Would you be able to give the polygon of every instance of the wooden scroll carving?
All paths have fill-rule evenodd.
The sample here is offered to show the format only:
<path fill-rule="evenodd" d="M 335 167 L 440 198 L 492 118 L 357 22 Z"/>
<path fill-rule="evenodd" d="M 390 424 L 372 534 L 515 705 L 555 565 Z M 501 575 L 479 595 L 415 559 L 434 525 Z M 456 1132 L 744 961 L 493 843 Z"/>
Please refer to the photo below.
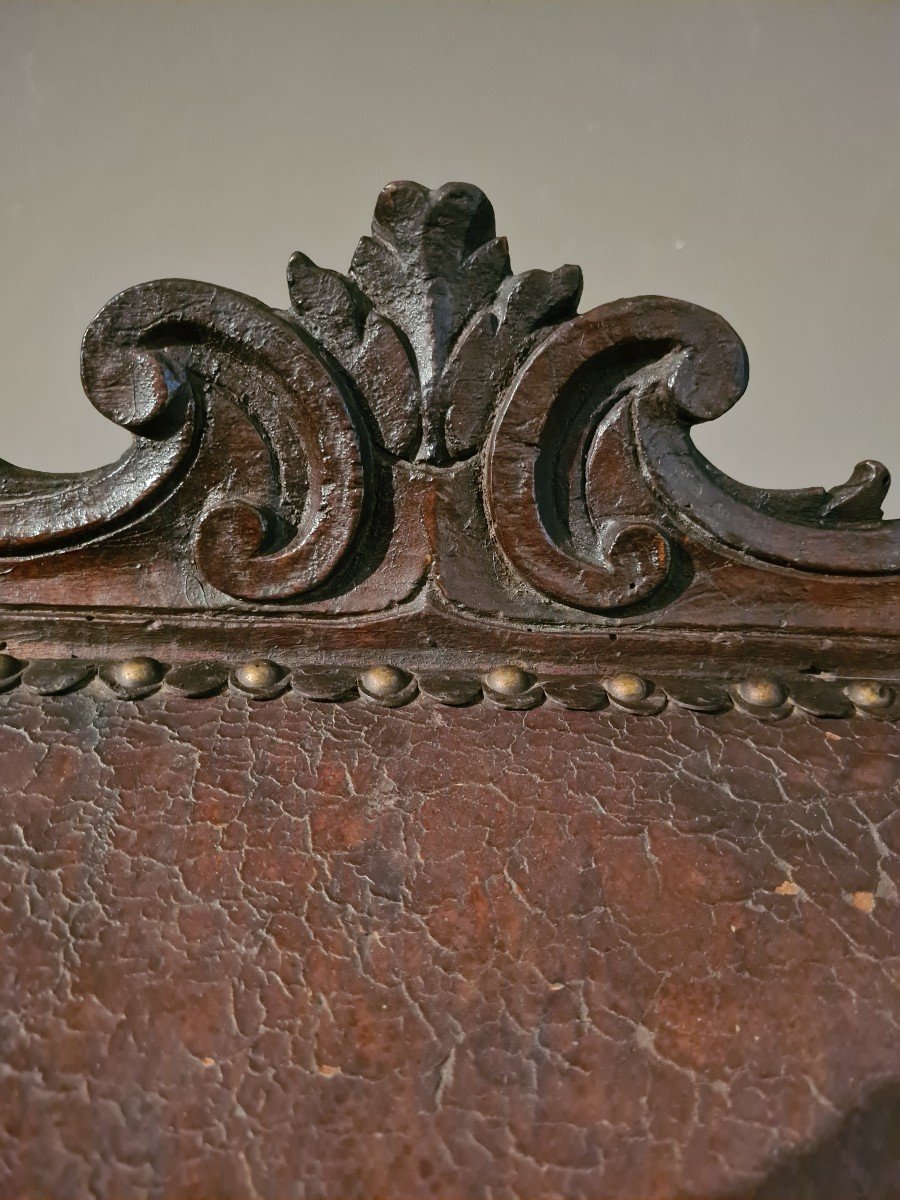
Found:
<path fill-rule="evenodd" d="M 346 276 L 294 253 L 287 270 L 291 307 L 283 312 L 216 286 L 169 279 L 132 288 L 111 301 L 86 331 L 81 361 L 85 390 L 99 411 L 134 433 L 134 444 L 116 464 L 81 474 L 51 476 L 3 464 L 0 476 L 0 609 L 5 625 L 8 681 L 21 680 L 27 664 L 78 658 L 94 673 L 106 660 L 142 656 L 161 664 L 158 674 L 201 659 L 224 679 L 239 663 L 234 641 L 253 617 L 253 653 L 328 695 L 358 694 L 360 671 L 382 663 L 446 700 L 493 694 L 484 673 L 509 666 L 526 673 L 522 693 L 596 705 L 610 698 L 601 681 L 623 671 L 656 688 L 657 701 L 679 694 L 702 707 L 727 707 L 749 674 L 770 663 L 778 689 L 774 710 L 845 711 L 855 683 L 878 685 L 878 709 L 893 712 L 894 634 L 900 622 L 900 523 L 880 517 L 889 473 L 877 462 L 860 463 L 840 487 L 777 491 L 738 484 L 711 465 L 691 442 L 691 426 L 726 413 L 747 386 L 747 358 L 741 341 L 722 318 L 691 304 L 652 296 L 618 301 L 578 315 L 581 273 L 572 266 L 514 274 L 488 198 L 471 185 L 395 183 L 384 189 Z"/>

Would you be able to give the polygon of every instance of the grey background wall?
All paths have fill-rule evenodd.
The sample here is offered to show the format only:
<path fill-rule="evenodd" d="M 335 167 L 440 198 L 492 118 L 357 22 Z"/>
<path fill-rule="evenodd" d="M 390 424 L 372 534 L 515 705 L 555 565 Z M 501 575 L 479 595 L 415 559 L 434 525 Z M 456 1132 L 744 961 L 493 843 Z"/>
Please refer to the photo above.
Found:
<path fill-rule="evenodd" d="M 89 467 L 117 456 L 127 439 L 90 409 L 78 386 L 78 343 L 83 326 L 111 294 L 143 279 L 176 274 L 219 282 L 283 305 L 283 269 L 290 251 L 299 247 L 325 266 L 345 267 L 382 183 L 393 178 L 476 181 L 491 197 L 517 269 L 579 261 L 586 271 L 585 306 L 642 291 L 675 295 L 721 311 L 742 334 L 750 352 L 753 382 L 734 412 L 698 433 L 699 446 L 722 468 L 746 482 L 779 486 L 840 483 L 858 458 L 879 456 L 900 475 L 897 332 L 900 325 L 900 4 L 803 0 L 295 0 L 0 0 L 0 365 L 0 454 L 22 465 L 61 470 Z M 900 516 L 900 489 L 886 511 Z"/>

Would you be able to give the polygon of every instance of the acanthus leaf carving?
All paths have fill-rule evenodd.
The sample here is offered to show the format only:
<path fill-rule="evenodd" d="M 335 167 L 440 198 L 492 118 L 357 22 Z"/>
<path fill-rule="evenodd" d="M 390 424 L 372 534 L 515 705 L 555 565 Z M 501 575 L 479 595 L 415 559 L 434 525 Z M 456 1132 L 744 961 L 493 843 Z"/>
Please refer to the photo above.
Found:
<path fill-rule="evenodd" d="M 565 266 L 552 272 L 532 270 L 516 276 L 512 274 L 506 240 L 496 236 L 493 208 L 479 188 L 456 182 L 431 191 L 416 183 L 402 182 L 386 186 L 376 206 L 371 235 L 360 240 L 347 277 L 317 266 L 301 253 L 293 256 L 287 273 L 294 314 L 299 323 L 322 343 L 348 373 L 364 399 L 381 445 L 393 455 L 442 466 L 477 452 L 484 440 L 490 415 L 514 373 L 542 331 L 575 315 L 583 281 L 579 267 Z"/>
<path fill-rule="evenodd" d="M 446 369 L 445 389 L 445 437 L 448 450 L 453 457 L 461 458 L 477 450 L 486 436 L 488 421 L 495 405 L 541 332 L 575 315 L 582 290 L 582 275 L 579 267 L 568 265 L 551 272 L 532 270 L 504 279 L 492 307 L 475 315 L 459 339 Z"/>
<path fill-rule="evenodd" d="M 210 438 L 210 407 L 227 400 L 241 412 L 262 471 L 245 484 L 223 447 L 202 459 L 203 487 L 191 490 L 192 570 L 219 594 L 188 592 L 191 605 L 292 601 L 339 613 L 342 595 L 357 614 L 412 602 L 423 589 L 477 613 L 567 621 L 566 608 L 607 618 L 660 612 L 689 587 L 700 549 L 752 568 L 845 576 L 891 576 L 900 572 L 900 522 L 879 519 L 889 473 L 872 459 L 858 465 L 847 483 L 832 488 L 764 489 L 733 481 L 707 461 L 691 441 L 691 426 L 721 416 L 740 398 L 747 381 L 747 358 L 741 340 L 722 318 L 691 304 L 654 296 L 617 301 L 578 315 L 582 272 L 574 266 L 512 274 L 506 240 L 497 236 L 492 206 L 479 188 L 455 182 L 434 190 L 404 181 L 387 186 L 377 201 L 371 234 L 360 241 L 347 274 L 319 266 L 298 251 L 287 267 L 291 308 L 281 312 L 227 288 L 168 279 L 128 290 L 110 302 L 88 329 L 83 348 L 84 389 L 100 411 L 135 434 L 135 443 L 116 464 L 76 475 L 52 476 L 0 464 L 0 556 L 25 559 L 89 544 L 149 515 L 181 489 Z"/>
<path fill-rule="evenodd" d="M 385 450 L 398 457 L 408 457 L 414 454 L 421 435 L 421 420 L 418 404 L 418 381 L 410 350 L 396 327 L 375 309 L 353 280 L 334 271 L 319 267 L 301 252 L 295 252 L 288 265 L 288 285 L 295 316 L 301 325 L 340 365 L 354 382 L 369 414 L 377 441 Z"/>

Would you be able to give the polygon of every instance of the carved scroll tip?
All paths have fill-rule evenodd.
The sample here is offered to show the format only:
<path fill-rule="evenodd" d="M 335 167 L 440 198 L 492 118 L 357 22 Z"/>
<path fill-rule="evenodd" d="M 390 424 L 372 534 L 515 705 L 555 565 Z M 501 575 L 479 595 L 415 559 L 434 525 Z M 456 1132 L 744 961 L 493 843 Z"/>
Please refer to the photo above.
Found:
<path fill-rule="evenodd" d="M 185 385 L 184 377 L 163 354 L 153 351 L 140 351 L 135 354 L 133 377 L 133 390 L 130 397 L 132 411 L 123 415 L 120 423 L 126 428 L 135 432 L 143 431 L 154 424 L 168 411 Z"/>
<path fill-rule="evenodd" d="M 829 489 L 822 510 L 823 516 L 836 521 L 877 521 L 883 517 L 882 503 L 889 489 L 891 477 L 887 468 L 877 460 L 869 459 L 857 463 L 847 482 Z"/>

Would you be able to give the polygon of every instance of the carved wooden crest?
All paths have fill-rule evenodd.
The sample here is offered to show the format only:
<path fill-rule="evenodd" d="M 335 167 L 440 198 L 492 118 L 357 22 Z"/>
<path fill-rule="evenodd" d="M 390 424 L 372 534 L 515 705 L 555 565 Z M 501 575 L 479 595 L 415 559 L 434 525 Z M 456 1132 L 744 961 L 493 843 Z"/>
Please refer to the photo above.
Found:
<path fill-rule="evenodd" d="M 473 185 L 394 183 L 380 193 L 370 236 L 361 239 L 346 276 L 317 266 L 299 252 L 288 263 L 289 309 L 280 311 L 216 285 L 169 279 L 134 287 L 113 299 L 87 329 L 82 356 L 83 387 L 98 411 L 134 433 L 133 445 L 117 463 L 77 475 L 48 475 L 3 464 L 0 473 L 0 601 L 6 681 L 59 690 L 82 684 L 98 671 L 110 686 L 137 696 L 165 684 L 202 692 L 231 682 L 260 697 L 289 686 L 322 699 L 357 694 L 394 704 L 421 692 L 459 704 L 484 695 L 518 708 L 548 697 L 589 708 L 612 700 L 637 711 L 655 711 L 668 699 L 709 710 L 737 703 L 760 715 L 784 715 L 795 704 L 820 715 L 851 710 L 896 716 L 897 631 L 900 626 L 900 522 L 880 518 L 889 473 L 876 461 L 861 462 L 840 487 L 778 491 L 749 487 L 722 474 L 695 449 L 690 427 L 726 413 L 747 386 L 747 359 L 741 340 L 722 318 L 697 306 L 656 296 L 621 300 L 578 314 L 582 273 L 572 266 L 514 274 L 488 199 Z"/>

